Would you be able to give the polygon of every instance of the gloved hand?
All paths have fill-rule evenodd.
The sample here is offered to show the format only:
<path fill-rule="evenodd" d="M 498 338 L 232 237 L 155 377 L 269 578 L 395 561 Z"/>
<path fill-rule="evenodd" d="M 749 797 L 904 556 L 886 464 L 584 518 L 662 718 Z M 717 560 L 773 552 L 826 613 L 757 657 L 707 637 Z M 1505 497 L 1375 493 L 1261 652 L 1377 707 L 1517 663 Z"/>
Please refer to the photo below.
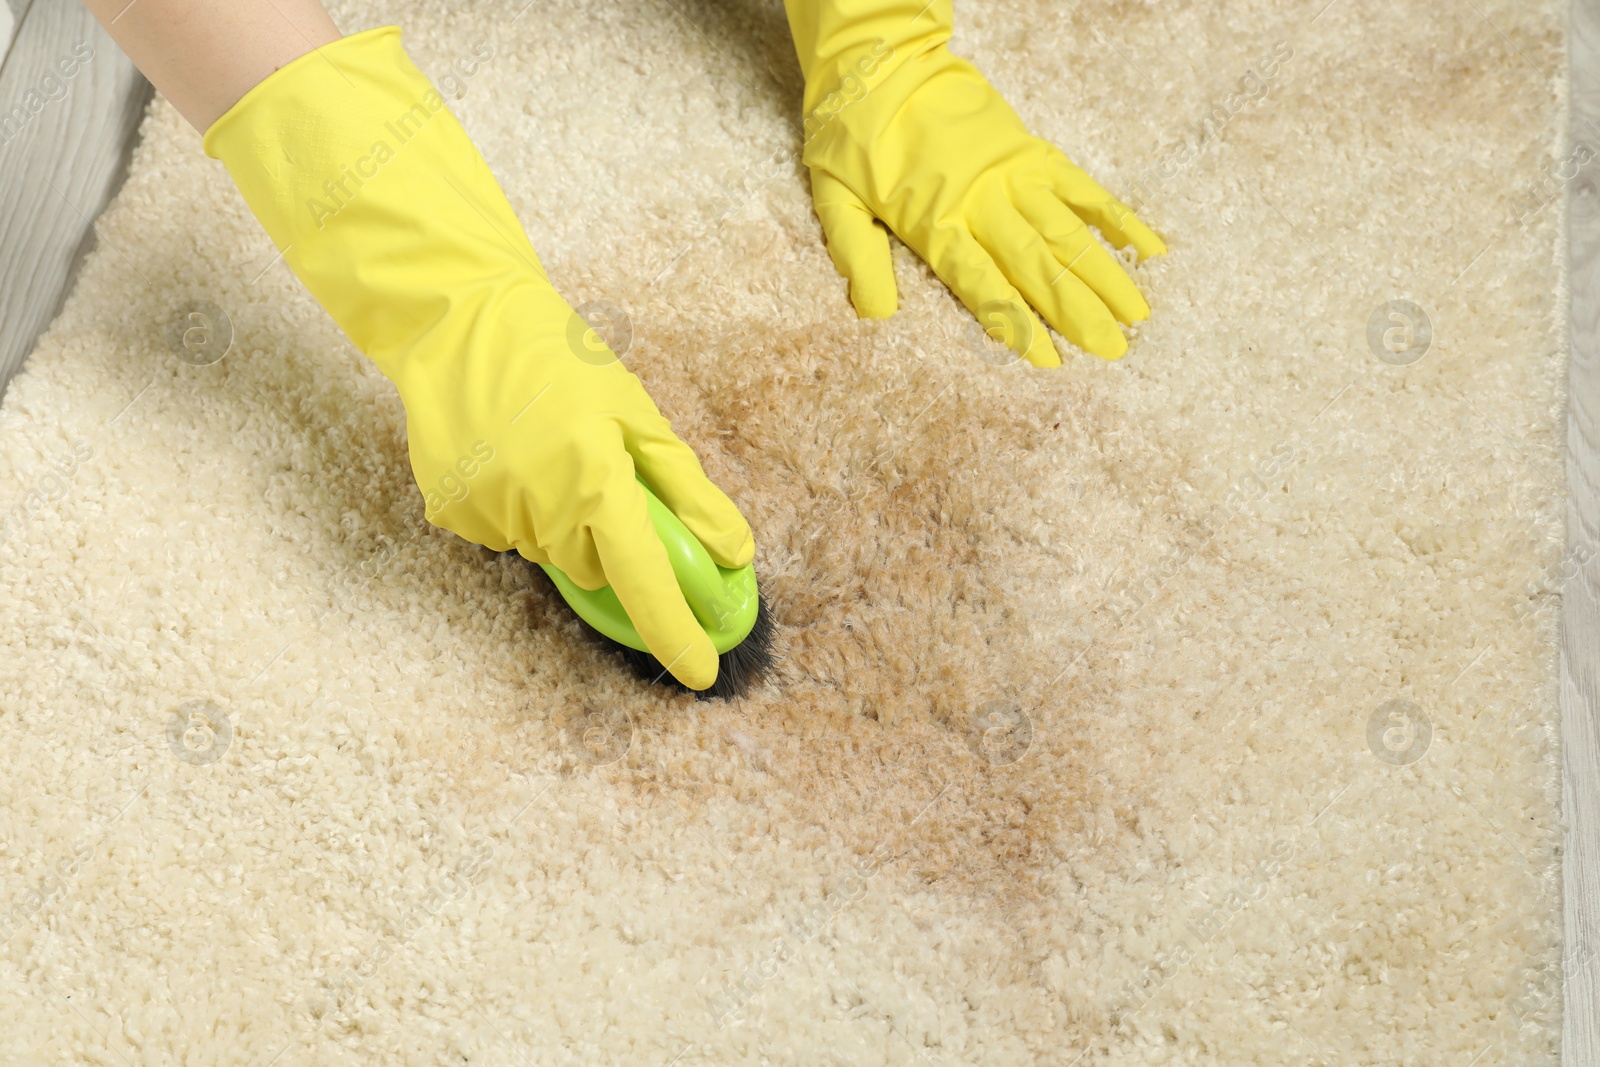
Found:
<path fill-rule="evenodd" d="M 1038 366 L 1059 366 L 1060 358 L 1029 304 L 1066 338 L 1099 357 L 1116 360 L 1128 347 L 1118 324 L 1146 319 L 1149 307 L 1116 259 L 1095 241 L 1084 223 L 1094 224 L 1118 249 L 1131 243 L 1142 257 L 1166 251 L 1158 237 L 1052 145 L 1029 134 L 1019 117 L 972 65 L 946 49 L 954 23 L 949 0 L 784 0 L 804 77 L 804 161 L 810 169 L 813 196 L 831 257 L 850 284 L 851 301 L 862 317 L 888 317 L 898 306 L 887 233 L 873 221 L 878 218 L 927 261 L 982 325 Z"/>
<path fill-rule="evenodd" d="M 743 567 L 755 553 L 751 531 L 733 503 L 708 480 L 692 450 L 677 438 L 636 377 L 592 334 L 553 288 L 493 174 L 434 88 L 404 53 L 397 26 L 354 34 L 297 59 L 259 83 L 205 133 L 206 154 L 221 160 L 291 268 L 355 343 L 397 385 L 405 407 L 411 465 L 432 523 L 499 552 L 514 548 L 530 561 L 553 564 L 584 589 L 610 584 L 651 652 L 684 684 L 702 690 L 716 681 L 718 655 L 686 603 L 652 524 L 635 470 L 724 567 Z"/>

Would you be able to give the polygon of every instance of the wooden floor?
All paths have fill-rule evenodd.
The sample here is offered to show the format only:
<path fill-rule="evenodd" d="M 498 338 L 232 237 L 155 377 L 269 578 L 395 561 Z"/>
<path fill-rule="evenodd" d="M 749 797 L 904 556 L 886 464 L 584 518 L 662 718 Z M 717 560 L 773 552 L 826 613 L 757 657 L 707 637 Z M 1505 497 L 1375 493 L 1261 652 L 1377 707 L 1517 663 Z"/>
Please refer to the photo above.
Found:
<path fill-rule="evenodd" d="M 1600 1064 L 1600 715 L 1600 566 L 1585 566 L 1564 588 L 1561 683 L 1564 806 L 1567 825 L 1563 871 L 1565 932 L 1563 1062 L 1574 1067 Z M 1600 179 L 1600 156 L 1596 156 L 1568 186 L 1572 344 L 1569 377 L 1567 473 L 1571 490 L 1567 528 L 1568 546 L 1595 546 L 1600 535 Z M 1600 154 L 1600 0 L 1574 0 L 1571 14 L 1572 142 Z"/>
<path fill-rule="evenodd" d="M 87 41 L 95 51 L 70 80 L 69 93 L 32 116 L 14 137 L 0 129 L 0 383 L 2 390 L 60 306 L 76 264 L 95 239 L 92 224 L 120 182 L 136 125 L 151 90 L 76 0 L 8 0 L 17 22 L 12 48 L 0 63 L 0 107 L 19 101 L 51 63 Z M 1600 1066 L 1600 576 L 1600 566 L 1589 565 L 1567 584 L 1564 597 L 1561 677 L 1564 812 L 1567 822 L 1564 870 L 1565 965 L 1558 988 L 1564 996 L 1563 1062 L 1571 1067 Z M 1573 0 L 1571 48 L 1574 142 L 1595 151 L 1596 158 L 1568 184 L 1572 342 L 1568 428 L 1569 546 L 1600 545 L 1600 179 L 1600 0 Z"/>
<path fill-rule="evenodd" d="M 72 72 L 62 80 L 66 92 L 20 122 L 0 116 L 0 391 L 8 382 L 59 309 L 77 264 L 94 241 L 93 225 L 125 173 L 128 151 L 151 89 L 78 0 L 8 0 L 17 21 L 12 44 L 0 65 L 0 112 L 22 105 L 48 72 Z"/>

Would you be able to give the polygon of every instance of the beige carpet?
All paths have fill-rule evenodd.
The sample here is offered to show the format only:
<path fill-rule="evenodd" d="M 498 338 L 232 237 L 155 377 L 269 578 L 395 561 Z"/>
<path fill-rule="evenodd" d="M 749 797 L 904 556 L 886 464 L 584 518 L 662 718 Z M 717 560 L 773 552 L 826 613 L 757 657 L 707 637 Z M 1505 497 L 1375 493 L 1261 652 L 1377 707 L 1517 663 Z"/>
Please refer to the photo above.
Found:
<path fill-rule="evenodd" d="M 1142 209 L 1172 253 L 1136 273 L 1155 311 L 1118 365 L 1071 353 L 1060 371 L 985 362 L 968 316 L 915 258 L 897 248 L 904 310 L 887 324 L 858 324 L 823 249 L 795 152 L 798 71 L 772 0 L 344 4 L 335 13 L 347 31 L 392 22 L 478 142 L 568 299 L 615 304 L 632 324 L 626 359 L 752 522 L 783 668 L 743 705 L 707 705 L 644 687 L 618 669 L 530 568 L 421 525 L 396 395 L 301 291 L 194 132 L 160 99 L 78 286 L 0 412 L 0 907 L 0 1061 L 9 1064 L 1455 1064 L 1553 1064 L 1560 1015 L 1554 590 L 1562 572 L 1564 315 L 1559 188 L 1564 114 L 1563 9 L 1551 0 L 1174 4 L 961 0 L 957 41 L 1041 134 Z M 227 312 L 232 348 L 219 333 L 185 363 L 168 340 L 194 300 Z"/>

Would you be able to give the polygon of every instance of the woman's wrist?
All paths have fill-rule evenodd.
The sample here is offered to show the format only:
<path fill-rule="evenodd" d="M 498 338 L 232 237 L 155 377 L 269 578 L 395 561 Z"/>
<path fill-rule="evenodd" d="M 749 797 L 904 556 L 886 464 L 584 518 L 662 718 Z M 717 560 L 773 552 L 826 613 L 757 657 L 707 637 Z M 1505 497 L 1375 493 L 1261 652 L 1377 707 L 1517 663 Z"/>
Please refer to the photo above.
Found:
<path fill-rule="evenodd" d="M 225 3 L 188 0 L 85 0 L 86 6 L 150 82 L 166 97 L 195 129 L 203 133 L 252 88 L 292 61 L 342 37 L 320 0 L 231 0 Z"/>

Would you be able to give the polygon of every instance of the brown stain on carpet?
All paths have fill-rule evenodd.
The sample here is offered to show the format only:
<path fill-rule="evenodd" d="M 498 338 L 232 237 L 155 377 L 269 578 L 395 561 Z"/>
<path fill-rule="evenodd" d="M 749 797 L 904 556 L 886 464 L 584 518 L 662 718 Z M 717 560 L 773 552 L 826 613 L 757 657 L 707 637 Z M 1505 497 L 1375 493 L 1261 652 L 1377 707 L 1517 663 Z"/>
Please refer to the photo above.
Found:
<path fill-rule="evenodd" d="M 737 704 L 702 704 L 641 689 L 631 680 L 577 697 L 593 705 L 619 700 L 639 727 L 642 744 L 609 774 L 694 815 L 714 796 L 743 794 L 840 839 L 863 855 L 875 851 L 930 888 L 1006 907 L 1039 896 L 1038 879 L 1057 863 L 1059 842 L 1107 798 L 1075 723 L 1096 710 L 1094 672 L 1051 686 L 1066 658 L 1029 640 L 1029 620 L 999 589 L 1009 555 L 1021 550 L 1007 521 L 1045 506 L 1017 481 L 1015 458 L 1097 431 L 1108 414 L 1086 384 L 1042 380 L 1032 368 L 995 369 L 970 356 L 924 361 L 883 347 L 872 328 L 846 320 L 773 335 L 754 323 L 729 335 L 762 340 L 706 352 L 700 337 L 655 335 L 631 363 L 715 480 L 738 502 L 758 534 L 757 568 L 778 629 L 779 665 L 769 685 Z"/>
<path fill-rule="evenodd" d="M 598 775 L 679 823 L 731 800 L 771 833 L 821 832 L 859 853 L 885 857 L 896 877 L 982 909 L 1014 914 L 1043 895 L 1042 884 L 1091 815 L 1131 808 L 1084 739 L 1084 723 L 1105 714 L 1116 671 L 1093 656 L 1057 682 L 1073 651 L 1035 640 L 1025 608 L 1003 591 L 1028 553 L 1046 552 L 1023 533 L 1046 522 L 1061 536 L 1086 536 L 1093 515 L 1073 516 L 1062 484 L 1090 482 L 1102 493 L 1152 481 L 1147 456 L 1105 446 L 1128 423 L 1104 377 L 984 363 L 963 337 L 917 334 L 922 356 L 888 329 L 842 316 L 781 332 L 760 319 L 721 325 L 717 336 L 659 325 L 637 333 L 625 361 L 756 531 L 758 575 L 776 624 L 778 665 L 766 685 L 738 703 L 707 703 L 637 680 L 574 615 L 533 567 L 508 555 L 497 568 L 475 561 L 416 579 L 436 588 L 442 612 L 491 632 L 495 661 L 478 665 L 487 682 L 460 720 L 417 735 L 415 754 L 439 767 L 473 808 L 488 810 L 513 798 L 505 769 L 529 771 L 554 751 L 568 775 Z M 625 756 L 595 767 L 579 754 L 573 724 L 632 734 Z M 480 702 L 489 691 L 518 694 L 495 705 Z M 716 842 L 737 863 L 739 839 Z"/>

